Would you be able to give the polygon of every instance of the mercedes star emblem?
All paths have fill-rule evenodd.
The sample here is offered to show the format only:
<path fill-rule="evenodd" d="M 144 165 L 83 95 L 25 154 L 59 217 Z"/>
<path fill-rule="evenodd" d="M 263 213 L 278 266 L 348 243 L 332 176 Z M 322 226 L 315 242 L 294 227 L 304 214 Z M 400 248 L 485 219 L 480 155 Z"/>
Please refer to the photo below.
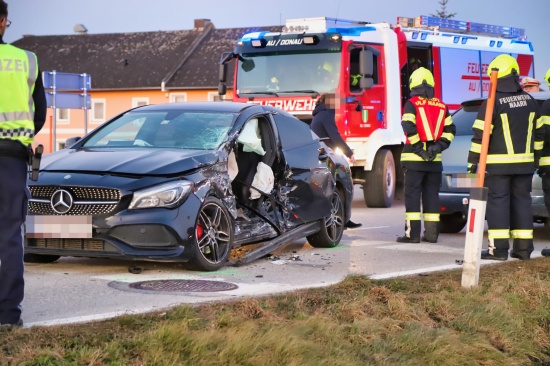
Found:
<path fill-rule="evenodd" d="M 68 212 L 72 208 L 73 204 L 73 198 L 71 194 L 67 191 L 62 189 L 59 189 L 52 195 L 50 203 L 53 210 L 58 214 L 64 214 Z"/>

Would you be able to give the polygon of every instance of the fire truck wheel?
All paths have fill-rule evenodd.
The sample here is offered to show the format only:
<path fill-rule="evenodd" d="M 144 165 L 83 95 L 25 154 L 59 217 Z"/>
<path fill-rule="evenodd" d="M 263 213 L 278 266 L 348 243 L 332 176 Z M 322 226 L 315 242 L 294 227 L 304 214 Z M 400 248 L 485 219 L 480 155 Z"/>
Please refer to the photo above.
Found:
<path fill-rule="evenodd" d="M 384 208 L 391 207 L 394 198 L 396 182 L 395 164 L 392 152 L 389 150 L 382 149 L 378 151 L 374 160 L 372 170 L 366 173 L 366 180 L 363 189 L 364 199 L 367 206 L 375 208 Z"/>

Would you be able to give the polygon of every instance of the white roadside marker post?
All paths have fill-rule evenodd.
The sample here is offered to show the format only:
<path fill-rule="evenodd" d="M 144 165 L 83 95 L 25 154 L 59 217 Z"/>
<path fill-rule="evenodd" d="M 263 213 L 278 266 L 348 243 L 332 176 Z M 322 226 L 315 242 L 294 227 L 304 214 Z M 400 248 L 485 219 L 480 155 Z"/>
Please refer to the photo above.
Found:
<path fill-rule="evenodd" d="M 490 136 L 495 99 L 496 87 L 498 76 L 498 69 L 493 68 L 491 72 L 489 94 L 487 102 L 484 124 L 480 157 L 476 177 L 476 186 L 471 189 L 470 196 L 465 245 L 463 268 L 461 286 L 467 288 L 477 286 L 479 281 L 480 264 L 487 202 L 488 192 L 488 188 L 484 187 L 484 182 L 486 167 L 486 161 Z"/>

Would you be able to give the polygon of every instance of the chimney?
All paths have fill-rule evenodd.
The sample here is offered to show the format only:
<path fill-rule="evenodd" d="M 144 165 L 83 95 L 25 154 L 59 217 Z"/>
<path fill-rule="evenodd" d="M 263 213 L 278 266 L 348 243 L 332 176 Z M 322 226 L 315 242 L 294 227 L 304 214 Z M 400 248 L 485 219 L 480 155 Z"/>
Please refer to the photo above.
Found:
<path fill-rule="evenodd" d="M 195 19 L 194 22 L 194 29 L 197 30 L 201 31 L 210 23 L 210 19 Z"/>
<path fill-rule="evenodd" d="M 88 32 L 87 28 L 82 24 L 76 24 L 73 29 L 73 30 L 75 33 L 84 34 Z"/>

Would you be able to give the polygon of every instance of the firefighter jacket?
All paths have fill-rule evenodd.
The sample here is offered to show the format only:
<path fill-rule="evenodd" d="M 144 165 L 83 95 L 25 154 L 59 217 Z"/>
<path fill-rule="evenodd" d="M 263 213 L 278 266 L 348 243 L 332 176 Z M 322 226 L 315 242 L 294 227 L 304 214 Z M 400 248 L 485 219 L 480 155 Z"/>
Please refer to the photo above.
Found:
<path fill-rule="evenodd" d="M 38 74 L 38 68 L 36 56 L 32 53 L 7 44 L 0 44 L 0 56 L 2 63 L 0 70 L 0 139 L 6 139 L 18 141 L 25 146 L 29 145 L 33 142 L 35 133 L 34 118 L 34 106 L 33 93 Z"/>
<path fill-rule="evenodd" d="M 541 157 L 539 163 L 539 174 L 544 175 L 550 175 L 550 98 L 542 104 L 541 111 L 541 116 L 537 122 L 537 127 L 541 127 L 544 131 L 544 137 L 541 142 L 539 137 L 535 142 L 535 146 L 538 147 L 542 146 Z"/>
<path fill-rule="evenodd" d="M 414 96 L 407 101 L 404 107 L 404 113 L 402 117 L 402 127 L 406 137 L 406 142 L 401 155 L 401 163 L 404 168 L 419 171 L 431 171 L 438 172 L 442 171 L 441 151 L 447 149 L 454 138 L 456 128 L 453 123 L 447 106 L 437 98 L 427 98 L 419 96 Z M 433 161 L 426 161 L 421 156 L 422 151 L 428 151 L 432 145 L 436 149 L 437 153 Z"/>
<path fill-rule="evenodd" d="M 539 157 L 542 149 L 543 133 L 542 125 L 538 121 L 540 114 L 537 102 L 527 93 L 521 90 L 512 92 L 506 91 L 499 87 L 501 80 L 499 79 L 495 96 L 495 104 L 492 119 L 491 131 L 486 164 L 486 170 L 488 174 L 500 175 L 533 174 L 535 170 L 535 159 Z M 468 157 L 468 162 L 474 164 L 479 163 L 487 99 L 482 104 L 472 128 L 474 133 Z M 535 157 L 535 149 L 537 149 L 537 154 Z"/>

